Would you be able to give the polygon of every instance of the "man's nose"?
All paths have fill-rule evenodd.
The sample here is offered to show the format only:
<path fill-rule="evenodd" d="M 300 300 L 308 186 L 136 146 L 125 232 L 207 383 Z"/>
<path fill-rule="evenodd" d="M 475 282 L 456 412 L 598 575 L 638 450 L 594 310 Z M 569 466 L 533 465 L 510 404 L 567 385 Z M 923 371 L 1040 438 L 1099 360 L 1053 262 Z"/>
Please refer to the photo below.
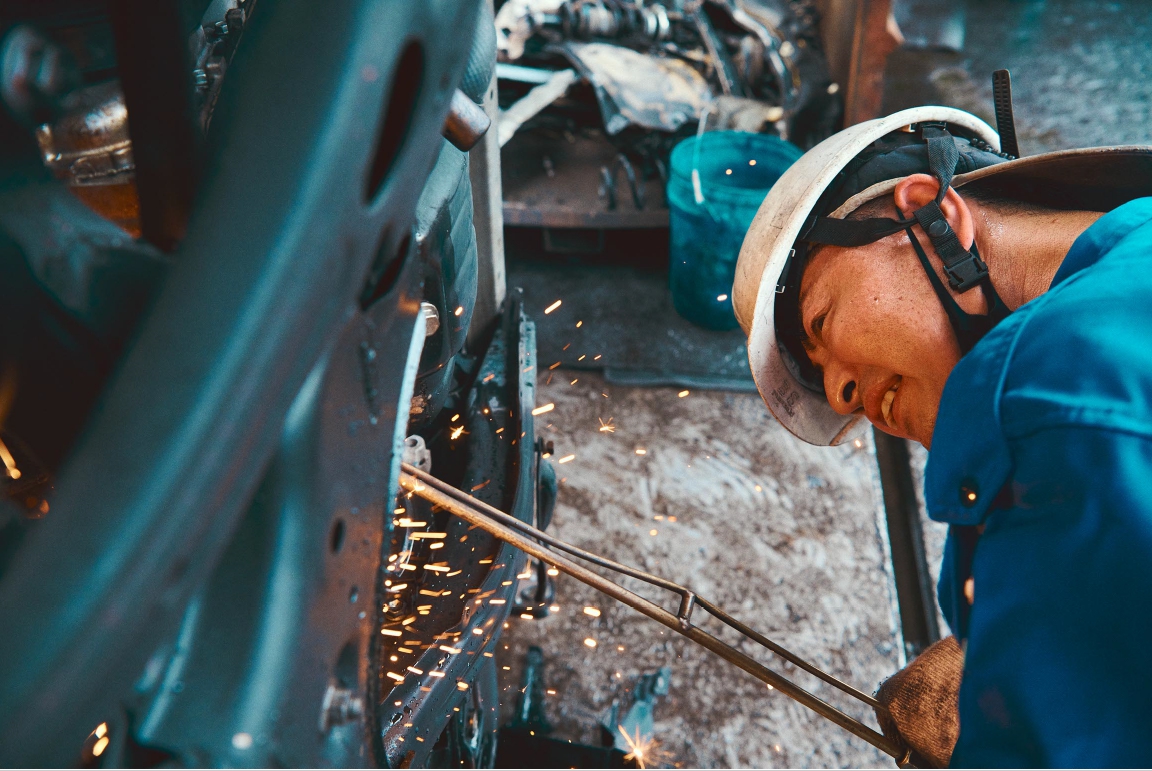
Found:
<path fill-rule="evenodd" d="M 857 375 L 847 368 L 834 366 L 830 367 L 825 366 L 824 381 L 827 399 L 832 407 L 840 414 L 849 414 L 854 412 L 862 406 L 862 397 Z"/>

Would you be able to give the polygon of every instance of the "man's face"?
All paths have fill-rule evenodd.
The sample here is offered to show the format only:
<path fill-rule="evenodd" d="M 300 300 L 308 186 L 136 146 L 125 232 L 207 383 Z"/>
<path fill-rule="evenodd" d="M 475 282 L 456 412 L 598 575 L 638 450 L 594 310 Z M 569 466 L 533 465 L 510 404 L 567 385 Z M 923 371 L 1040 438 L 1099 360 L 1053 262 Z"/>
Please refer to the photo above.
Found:
<path fill-rule="evenodd" d="M 916 440 L 929 447 L 944 385 L 961 353 L 946 315 L 904 232 L 867 246 L 854 248 L 820 247 L 805 270 L 800 289 L 800 311 L 811 361 L 822 370 L 826 395 L 833 408 L 842 415 L 862 411 L 873 424 L 887 433 Z"/>

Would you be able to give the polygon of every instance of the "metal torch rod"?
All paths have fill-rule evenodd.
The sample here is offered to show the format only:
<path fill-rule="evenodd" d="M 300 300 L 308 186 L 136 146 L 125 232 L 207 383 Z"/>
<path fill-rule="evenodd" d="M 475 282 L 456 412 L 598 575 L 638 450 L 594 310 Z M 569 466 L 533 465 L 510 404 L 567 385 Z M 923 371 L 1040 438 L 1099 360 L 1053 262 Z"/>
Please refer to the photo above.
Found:
<path fill-rule="evenodd" d="M 557 568 L 586 584 L 612 597 L 704 647 L 899 761 L 907 761 L 907 749 L 858 720 L 844 713 L 738 650 L 689 623 L 686 617 L 673 614 L 662 607 L 626 589 L 562 555 L 548 549 L 481 510 L 481 502 L 403 463 L 399 482 L 403 489 L 422 498 L 538 559 Z M 555 540 L 517 519 L 518 529 L 551 540 Z M 510 516 L 498 511 L 504 517 Z"/>
<path fill-rule="evenodd" d="M 541 543 L 561 550 L 586 561 L 679 595 L 681 600 L 681 608 L 677 615 L 682 622 L 689 622 L 693 610 L 698 607 L 780 657 L 856 699 L 878 710 L 882 707 L 875 698 L 839 680 L 743 624 L 704 598 L 698 596 L 685 587 L 660 577 L 614 561 L 564 542 L 459 490 L 422 470 L 405 464 L 404 469 L 423 483 L 459 500 L 499 523 L 511 527 Z"/>

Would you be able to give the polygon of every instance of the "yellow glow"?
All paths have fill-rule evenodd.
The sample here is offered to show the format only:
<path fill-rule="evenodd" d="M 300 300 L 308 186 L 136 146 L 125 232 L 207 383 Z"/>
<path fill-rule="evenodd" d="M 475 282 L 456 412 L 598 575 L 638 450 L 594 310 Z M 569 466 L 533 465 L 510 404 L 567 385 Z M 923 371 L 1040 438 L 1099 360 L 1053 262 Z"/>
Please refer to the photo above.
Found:
<path fill-rule="evenodd" d="M 0 439 L 0 460 L 2 460 L 9 478 L 13 480 L 17 480 L 21 478 L 22 474 L 16 466 L 16 462 L 6 445 Z"/>

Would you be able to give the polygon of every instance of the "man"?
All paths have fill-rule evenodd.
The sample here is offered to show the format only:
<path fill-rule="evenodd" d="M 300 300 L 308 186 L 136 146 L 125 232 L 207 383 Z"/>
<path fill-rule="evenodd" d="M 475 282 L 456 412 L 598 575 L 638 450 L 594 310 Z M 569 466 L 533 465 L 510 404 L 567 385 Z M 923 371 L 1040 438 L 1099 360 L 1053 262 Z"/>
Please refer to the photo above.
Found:
<path fill-rule="evenodd" d="M 852 127 L 814 147 L 781 178 L 763 203 L 742 247 L 733 292 L 735 313 L 747 335 L 752 372 L 768 407 L 789 431 L 812 444 L 837 445 L 871 424 L 930 448 L 924 493 L 930 516 L 951 526 L 939 588 L 942 609 L 959 643 L 939 643 L 881 689 L 886 730 L 899 732 L 922 761 L 964 766 L 1147 766 L 1152 763 L 1152 674 L 1150 602 L 1152 598 L 1152 198 L 1152 148 L 1098 148 L 1015 159 L 999 152 L 998 134 L 970 113 L 925 106 Z M 958 742 L 948 702 L 962 660 Z"/>

